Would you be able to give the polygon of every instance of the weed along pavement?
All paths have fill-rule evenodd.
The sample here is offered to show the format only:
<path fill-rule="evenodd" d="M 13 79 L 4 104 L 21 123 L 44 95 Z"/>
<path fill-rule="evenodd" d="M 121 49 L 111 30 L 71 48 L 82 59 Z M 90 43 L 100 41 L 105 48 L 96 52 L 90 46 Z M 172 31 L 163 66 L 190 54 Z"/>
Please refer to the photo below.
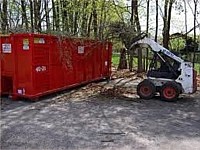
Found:
<path fill-rule="evenodd" d="M 166 102 L 162 101 L 157 97 L 151 100 L 145 100 L 139 99 L 136 93 L 135 85 L 130 85 L 130 81 L 127 79 L 122 82 L 119 80 L 114 80 L 109 83 L 103 82 L 89 84 L 83 87 L 44 97 L 39 102 L 21 101 L 12 101 L 6 98 L 2 98 L 1 117 L 1 150 L 20 149 L 37 149 L 41 150 L 48 149 L 54 150 L 61 149 L 67 149 L 71 150 L 76 149 L 80 150 L 87 149 L 91 150 L 98 149 L 111 149 L 130 150 L 134 149 L 143 150 L 155 149 L 170 150 L 195 150 L 200 149 L 200 94 L 199 90 L 195 95 L 184 95 L 175 102 Z M 136 79 L 133 83 L 137 85 Z"/>

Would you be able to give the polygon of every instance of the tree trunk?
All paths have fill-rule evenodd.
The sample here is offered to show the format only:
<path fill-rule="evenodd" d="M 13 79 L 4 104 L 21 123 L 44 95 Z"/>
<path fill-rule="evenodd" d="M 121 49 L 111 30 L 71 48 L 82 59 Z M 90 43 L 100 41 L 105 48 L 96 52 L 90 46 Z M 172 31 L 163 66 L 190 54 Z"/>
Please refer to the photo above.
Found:
<path fill-rule="evenodd" d="M 198 0 L 193 0 L 194 2 L 194 43 L 196 43 L 196 25 L 197 11 L 197 4 Z M 192 63 L 193 61 L 193 67 L 195 67 L 195 60 L 196 56 L 195 58 L 196 51 L 196 48 L 194 48 L 194 51 L 193 54 L 194 52 L 193 59 Z"/>
<path fill-rule="evenodd" d="M 134 31 L 136 32 L 135 27 L 135 10 L 134 12 L 135 6 L 135 0 L 132 0 L 131 3 L 131 15 L 130 22 L 133 27 Z M 133 69 L 133 53 L 130 53 L 129 51 L 129 71 L 132 71 Z"/>
<path fill-rule="evenodd" d="M 171 24 L 170 26 L 171 22 L 171 16 L 172 10 L 172 6 L 174 2 L 174 0 L 170 0 L 168 12 L 167 25 L 167 34 L 166 32 L 167 38 L 167 45 L 169 45 L 170 34 L 170 30 Z"/>
<path fill-rule="evenodd" d="M 137 72 L 140 73 L 144 71 L 144 68 L 142 67 L 144 67 L 142 59 L 142 49 L 140 48 L 137 49 L 138 53 L 138 65 Z"/>
<path fill-rule="evenodd" d="M 41 19 L 40 12 L 41 4 L 41 0 L 35 1 L 37 0 L 33 1 L 34 5 L 34 26 L 36 30 L 36 31 L 40 33 L 42 29 L 41 28 Z"/>
<path fill-rule="evenodd" d="M 125 69 L 127 69 L 127 64 L 126 53 L 126 49 L 124 48 L 122 48 L 120 52 L 120 58 L 118 68 L 118 70 Z"/>
<path fill-rule="evenodd" d="M 76 9 L 74 13 L 74 18 L 73 23 L 74 21 L 73 28 L 73 34 L 77 36 L 78 34 L 78 17 L 79 13 L 77 9 Z M 75 3 L 75 7 L 78 7 L 78 3 L 80 3 L 76 0 L 75 1 L 74 5 Z"/>
<path fill-rule="evenodd" d="M 25 27 L 27 31 L 28 29 L 28 21 L 26 13 L 26 9 L 25 0 L 21 0 L 22 16 L 22 28 L 25 23 Z"/>
<path fill-rule="evenodd" d="M 169 47 L 168 48 L 169 42 L 169 38 L 170 34 L 169 36 L 170 28 L 171 18 L 172 6 L 174 2 L 174 0 L 165 0 L 164 11 L 164 15 L 163 20 L 164 24 L 163 29 L 163 46 L 168 49 Z"/>
<path fill-rule="evenodd" d="M 69 17 L 68 14 L 67 9 L 68 11 L 67 6 L 67 1 L 63 1 L 63 5 L 62 9 L 63 7 L 62 12 L 62 18 L 63 30 L 69 32 L 68 18 Z"/>
<path fill-rule="evenodd" d="M 146 32 L 148 35 L 149 31 L 149 12 L 150 0 L 147 0 L 147 17 L 146 28 Z M 150 49 L 146 48 L 146 63 L 145 61 L 146 65 L 145 67 L 144 65 L 145 71 L 147 71 L 149 63 L 148 64 L 149 57 L 148 59 L 149 55 L 149 50 Z M 144 60 L 145 60 L 145 59 L 144 58 Z"/>
<path fill-rule="evenodd" d="M 3 8 L 1 13 L 1 17 L 2 23 L 1 21 L 2 32 L 3 34 L 7 33 L 8 29 L 8 19 L 7 8 L 7 4 L 8 4 L 7 0 L 3 0 L 2 6 Z"/>
<path fill-rule="evenodd" d="M 134 8 L 132 8 L 134 12 L 134 19 L 137 31 L 137 33 L 141 34 L 139 33 L 141 33 L 141 28 L 139 20 L 138 9 L 138 0 L 132 0 L 132 7 Z M 144 67 L 142 59 L 142 50 L 140 49 L 138 49 L 138 66 L 137 70 L 139 73 L 144 71 Z"/>
<path fill-rule="evenodd" d="M 139 19 L 138 10 L 138 0 L 133 0 L 134 4 L 133 7 L 134 5 L 134 9 L 135 13 L 134 11 L 135 19 L 134 18 L 135 21 L 138 34 L 139 33 L 141 33 L 141 28 Z"/>
<path fill-rule="evenodd" d="M 97 37 L 98 28 L 97 30 L 98 26 L 97 19 L 98 21 L 97 16 L 97 12 L 96 7 L 97 9 L 96 4 L 96 0 L 93 0 L 93 4 L 92 2 L 93 8 L 93 22 L 94 36 L 95 40 Z"/>
<path fill-rule="evenodd" d="M 83 5 L 83 11 L 81 23 L 81 36 L 86 36 L 87 32 L 87 21 L 88 19 L 86 10 L 88 6 L 89 2 L 88 4 L 88 0 L 84 0 Z"/>
<path fill-rule="evenodd" d="M 184 4 L 184 8 L 185 14 L 184 12 L 185 18 L 185 41 L 187 41 L 187 31 L 188 33 L 187 28 L 187 9 L 186 0 L 183 0 Z M 186 46 L 186 48 L 187 48 L 187 47 Z M 186 49 L 186 51 L 187 51 L 187 50 Z"/>
<path fill-rule="evenodd" d="M 99 29 L 98 36 L 99 34 L 99 39 L 103 39 L 103 32 L 104 26 L 103 28 L 103 23 L 104 19 L 103 21 L 104 17 L 103 19 L 105 8 L 105 0 L 102 1 L 100 16 L 99 23 Z"/>
<path fill-rule="evenodd" d="M 101 39 L 102 37 L 102 41 L 105 37 L 104 31 L 106 27 L 106 21 L 108 12 L 108 8 L 104 9 L 103 23 L 102 28 L 102 34 L 101 37 L 102 35 Z M 104 5 L 105 7 L 106 4 L 106 0 Z M 106 38 L 107 38 L 108 37 L 106 37 Z"/>
<path fill-rule="evenodd" d="M 77 37 L 78 33 L 78 11 L 76 11 L 74 15 L 75 15 L 74 18 L 74 33 L 73 31 L 74 35 L 76 35 Z"/>
<path fill-rule="evenodd" d="M 147 0 L 147 10 L 146 8 L 147 14 L 146 27 L 146 32 L 148 35 L 149 29 L 149 12 L 150 0 Z"/>
<path fill-rule="evenodd" d="M 56 31 L 60 31 L 60 18 L 59 9 L 60 5 L 59 1 L 55 1 L 55 25 Z"/>
<path fill-rule="evenodd" d="M 90 15 L 88 25 L 87 33 L 87 37 L 90 37 L 91 27 L 93 14 L 91 12 Z"/>
<path fill-rule="evenodd" d="M 38 22 L 37 9 L 37 1 L 35 0 L 33 1 L 34 11 L 34 27 L 37 32 L 38 32 L 38 24 L 37 26 Z"/>
<path fill-rule="evenodd" d="M 33 8 L 33 1 L 31 0 L 29 0 L 30 4 L 30 17 L 31 21 L 30 19 L 31 25 L 31 32 L 34 33 L 34 21 L 33 17 L 34 13 Z"/>
<path fill-rule="evenodd" d="M 68 11 L 69 21 L 69 32 L 72 33 L 73 33 L 74 29 L 73 31 L 74 25 L 74 21 L 73 23 L 74 19 L 74 11 L 70 10 Z M 70 3 L 71 5 L 69 6 L 73 8 L 74 7 L 71 1 Z M 74 2 L 74 1 L 73 0 L 73 2 Z"/>
<path fill-rule="evenodd" d="M 196 25 L 197 11 L 197 4 L 198 0 L 194 0 L 194 42 L 196 42 Z"/>
<path fill-rule="evenodd" d="M 167 35 L 167 31 L 168 33 L 167 28 L 167 16 L 168 4 L 168 0 L 165 0 L 164 10 L 163 23 L 164 24 L 163 27 L 163 46 L 166 48 L 168 48 L 168 38 L 166 37 Z"/>
<path fill-rule="evenodd" d="M 44 0 L 44 5 L 46 18 L 46 30 L 49 31 L 50 31 L 50 24 L 49 11 L 48 4 L 48 0 Z"/>
<path fill-rule="evenodd" d="M 1 21 L 0 26 L 0 31 L 1 33 L 2 25 L 2 12 L 3 14 L 2 7 L 2 3 L 0 3 L 0 23 Z"/>
<path fill-rule="evenodd" d="M 129 58 L 129 71 L 133 71 L 133 55 L 130 55 Z"/>
<path fill-rule="evenodd" d="M 41 7 L 41 0 L 38 0 L 38 6 L 37 4 L 38 8 L 37 10 L 38 22 L 38 28 L 40 30 L 38 30 L 40 34 L 42 30 L 42 26 L 41 23 L 42 23 L 40 11 Z"/>
<path fill-rule="evenodd" d="M 158 28 L 158 0 L 156 0 L 156 25 L 155 38 L 156 43 L 157 42 Z"/>
<path fill-rule="evenodd" d="M 135 23 L 134 18 L 134 9 L 133 4 L 134 6 L 134 0 L 132 0 L 131 3 L 131 14 L 130 21 L 131 25 L 134 25 L 134 21 Z"/>
<path fill-rule="evenodd" d="M 53 31 L 56 30 L 56 19 L 57 21 L 56 16 L 56 11 L 55 4 L 54 0 L 52 0 L 52 4 L 53 16 L 53 20 L 52 21 L 53 25 L 52 23 Z"/>

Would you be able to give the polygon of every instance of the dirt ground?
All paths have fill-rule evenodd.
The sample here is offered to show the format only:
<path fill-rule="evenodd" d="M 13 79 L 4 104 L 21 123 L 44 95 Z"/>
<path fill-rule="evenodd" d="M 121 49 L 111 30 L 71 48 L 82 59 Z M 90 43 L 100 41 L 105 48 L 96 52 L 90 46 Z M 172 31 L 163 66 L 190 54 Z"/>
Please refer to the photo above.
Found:
<path fill-rule="evenodd" d="M 36 102 L 24 101 L 12 101 L 7 98 L 2 98 L 1 115 L 1 150 L 16 149 L 22 150 L 25 149 L 36 149 L 40 150 L 49 149 L 53 150 L 64 149 L 92 150 L 96 149 L 115 150 L 117 149 L 122 150 L 161 150 L 200 150 L 200 91 L 193 95 L 182 95 L 177 102 L 167 102 L 161 101 L 158 96 L 151 100 L 145 100 L 139 99 L 135 93 L 135 87 L 138 82 L 134 81 L 132 86 L 129 78 L 121 83 L 120 79 L 114 81 L 116 86 L 122 84 L 125 89 L 117 87 L 110 88 L 111 83 L 102 82 L 99 84 L 94 83 L 80 88 L 45 97 L 40 101 Z"/>

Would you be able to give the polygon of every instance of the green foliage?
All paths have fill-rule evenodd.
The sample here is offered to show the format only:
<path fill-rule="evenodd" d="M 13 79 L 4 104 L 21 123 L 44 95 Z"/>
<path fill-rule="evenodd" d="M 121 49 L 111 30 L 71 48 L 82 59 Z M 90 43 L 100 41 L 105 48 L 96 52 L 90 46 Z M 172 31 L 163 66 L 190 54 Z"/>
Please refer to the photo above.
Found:
<path fill-rule="evenodd" d="M 113 45 L 113 53 L 120 53 L 121 48 L 123 48 L 123 46 L 122 42 L 116 39 L 115 39 L 112 41 Z"/>
<path fill-rule="evenodd" d="M 170 42 L 169 46 L 171 50 L 178 51 L 179 51 L 185 47 L 185 40 L 182 38 L 174 38 L 176 39 L 171 39 Z"/>
<path fill-rule="evenodd" d="M 35 17 L 35 9 L 31 11 L 31 4 L 29 0 L 25 0 L 27 20 L 29 28 L 33 29 L 32 31 L 40 32 L 44 33 L 46 32 L 50 33 L 59 32 L 69 36 L 76 36 L 89 37 L 94 38 L 95 26 L 94 22 L 96 18 L 97 27 L 95 28 L 97 29 L 96 33 L 99 39 L 108 38 L 109 32 L 109 25 L 113 22 L 119 21 L 123 21 L 124 13 L 127 12 L 124 0 L 112 1 L 114 0 L 57 0 L 53 0 L 48 1 L 48 7 L 46 12 L 45 7 L 45 1 L 37 1 L 37 5 L 40 10 L 40 15 Z M 29 32 L 29 29 L 25 29 L 25 25 L 22 22 L 22 16 L 23 14 L 21 5 L 21 1 L 15 1 L 11 0 L 13 1 L 8 1 L 7 8 L 9 12 L 7 17 L 8 23 L 7 27 L 8 31 L 13 30 L 12 33 L 16 29 L 23 29 L 24 32 Z M 37 31 L 35 26 L 35 22 L 41 23 L 41 30 Z M 47 14 L 48 12 L 49 20 L 49 26 L 47 30 L 47 18 L 46 20 Z M 33 27 L 31 24 L 31 13 L 33 17 Z M 32 1 L 32 7 L 34 7 L 36 1 Z M 94 12 L 96 12 L 96 16 L 95 18 Z M 0 32 L 2 32 L 1 29 L 0 27 Z"/>

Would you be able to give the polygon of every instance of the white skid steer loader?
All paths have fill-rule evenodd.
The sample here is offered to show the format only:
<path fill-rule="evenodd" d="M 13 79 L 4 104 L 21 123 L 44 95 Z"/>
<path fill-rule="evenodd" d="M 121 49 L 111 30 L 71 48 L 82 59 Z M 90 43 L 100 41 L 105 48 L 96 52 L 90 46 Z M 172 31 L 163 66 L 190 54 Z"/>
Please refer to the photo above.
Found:
<path fill-rule="evenodd" d="M 197 73 L 192 66 L 192 62 L 187 62 L 182 59 L 171 52 L 151 39 L 146 37 L 142 37 L 142 39 L 140 39 L 135 42 L 131 45 L 130 49 L 137 45 L 141 46 L 148 45 L 154 53 L 154 56 L 150 64 L 147 74 L 147 79 L 145 79 L 137 85 L 137 94 L 143 99 L 150 99 L 156 95 L 158 93 L 160 93 L 161 100 L 162 99 L 166 101 L 176 101 L 180 94 L 184 93 L 189 94 L 195 93 L 197 90 L 197 81 L 196 79 Z"/>

